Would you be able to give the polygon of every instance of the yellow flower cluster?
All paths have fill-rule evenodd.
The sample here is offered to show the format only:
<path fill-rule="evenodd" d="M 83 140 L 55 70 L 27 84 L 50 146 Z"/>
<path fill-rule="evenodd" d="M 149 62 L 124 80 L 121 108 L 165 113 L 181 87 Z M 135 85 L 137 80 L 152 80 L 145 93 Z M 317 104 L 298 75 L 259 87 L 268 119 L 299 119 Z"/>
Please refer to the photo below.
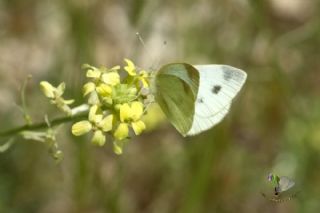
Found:
<path fill-rule="evenodd" d="M 120 76 L 122 70 L 120 66 L 116 66 L 109 69 L 105 67 L 98 68 L 88 65 L 84 65 L 84 69 L 86 69 L 86 77 L 90 80 L 83 87 L 83 95 L 88 97 L 88 103 L 90 107 L 88 118 L 88 120 L 79 121 L 72 126 L 72 132 L 76 137 L 92 131 L 93 135 L 91 141 L 94 144 L 101 146 L 105 144 L 107 135 L 110 135 L 113 140 L 114 149 L 115 153 L 120 154 L 122 153 L 122 149 L 125 139 L 128 139 L 130 134 L 130 128 L 137 135 L 141 134 L 145 129 L 146 127 L 144 123 L 141 119 L 146 108 L 144 102 L 147 97 L 144 91 L 149 89 L 149 75 L 146 71 L 138 69 L 130 59 L 125 59 L 126 65 L 124 68 L 127 74 L 123 77 Z"/>

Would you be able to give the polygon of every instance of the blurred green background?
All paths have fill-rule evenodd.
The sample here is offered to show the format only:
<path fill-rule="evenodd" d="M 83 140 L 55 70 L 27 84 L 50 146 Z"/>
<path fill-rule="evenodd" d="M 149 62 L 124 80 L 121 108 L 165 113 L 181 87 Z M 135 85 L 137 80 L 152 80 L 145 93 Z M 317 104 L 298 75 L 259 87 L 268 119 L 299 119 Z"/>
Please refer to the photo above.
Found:
<path fill-rule="evenodd" d="M 51 213 L 86 212 L 94 213 L 107 212 L 148 212 L 152 213 L 235 212 L 320 212 L 320 0 L 225 0 L 173 1 L 121 0 L 115 1 L 105 0 L 0 0 L 0 131 L 23 124 L 23 119 L 17 105 L 21 103 L 19 90 L 29 73 L 33 77 L 26 89 L 27 101 L 30 113 L 35 121 L 42 121 L 46 113 L 52 118 L 62 115 L 44 98 L 39 89 L 39 81 L 46 80 L 56 85 L 63 80 L 67 85 L 66 98 L 74 97 L 79 105 L 82 101 L 81 86 L 85 81 L 83 72 L 80 68 L 83 63 L 111 66 L 123 63 L 125 57 L 132 59 L 138 66 L 158 68 L 165 63 L 181 61 L 193 64 L 222 63 L 241 68 L 248 73 L 247 83 L 234 102 L 231 111 L 223 121 L 213 129 L 195 137 L 184 138 L 169 124 L 153 119 L 158 124 L 153 130 L 133 139 L 126 147 L 123 156 L 113 154 L 111 142 L 101 149 L 91 145 L 88 137 L 75 137 L 70 134 L 70 123 L 60 130 L 57 139 L 65 157 L 62 163 L 57 165 L 49 155 L 45 146 L 39 142 L 20 140 L 6 152 L 0 154 L 0 212 L 20 213 L 31 212 Z M 280 204 L 271 203 L 260 195 L 261 191 L 266 193 L 273 188 L 265 188 L 269 171 L 293 178 L 300 193 L 296 199 Z M 145 42 L 145 48 L 137 39 L 136 32 L 140 32 Z M 0 138 L 2 144 L 7 138 Z"/>

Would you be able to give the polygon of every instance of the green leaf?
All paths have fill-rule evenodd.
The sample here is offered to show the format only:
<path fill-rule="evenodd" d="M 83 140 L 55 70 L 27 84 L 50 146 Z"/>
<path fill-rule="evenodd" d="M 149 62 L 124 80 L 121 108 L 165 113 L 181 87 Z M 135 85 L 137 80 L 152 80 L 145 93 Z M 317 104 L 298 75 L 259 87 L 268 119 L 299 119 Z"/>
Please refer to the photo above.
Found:
<path fill-rule="evenodd" d="M 154 83 L 155 83 L 155 97 L 161 108 L 166 115 L 169 120 L 182 135 L 186 135 L 192 125 L 195 108 L 195 103 L 198 91 L 199 85 L 199 72 L 191 65 L 184 63 L 174 63 L 172 64 L 168 64 L 164 66 L 160 69 L 156 75 Z"/>

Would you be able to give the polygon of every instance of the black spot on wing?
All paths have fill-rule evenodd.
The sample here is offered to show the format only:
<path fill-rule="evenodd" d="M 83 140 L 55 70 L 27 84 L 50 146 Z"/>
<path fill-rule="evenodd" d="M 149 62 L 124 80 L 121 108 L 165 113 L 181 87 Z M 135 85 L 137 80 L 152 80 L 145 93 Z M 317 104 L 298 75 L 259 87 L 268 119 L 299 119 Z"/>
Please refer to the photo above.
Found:
<path fill-rule="evenodd" d="M 197 103 L 203 103 L 204 101 L 202 97 L 201 97 L 197 99 Z"/>
<path fill-rule="evenodd" d="M 220 92 L 222 87 L 219 85 L 214 85 L 212 89 L 212 93 L 217 94 Z"/>
<path fill-rule="evenodd" d="M 225 67 L 223 67 L 223 77 L 225 81 L 229 81 L 233 76 L 233 74 L 232 70 L 229 69 Z"/>
<path fill-rule="evenodd" d="M 229 66 L 224 65 L 226 66 L 222 66 L 223 72 L 223 77 L 225 81 L 230 81 L 232 79 L 238 82 L 241 82 L 243 80 L 244 76 L 239 70 Z"/>

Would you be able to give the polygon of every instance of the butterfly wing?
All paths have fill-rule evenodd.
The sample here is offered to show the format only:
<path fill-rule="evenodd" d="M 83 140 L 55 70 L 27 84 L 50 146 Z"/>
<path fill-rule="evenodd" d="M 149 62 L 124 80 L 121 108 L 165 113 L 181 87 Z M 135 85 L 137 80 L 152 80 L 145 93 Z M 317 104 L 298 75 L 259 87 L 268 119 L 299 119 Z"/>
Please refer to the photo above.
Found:
<path fill-rule="evenodd" d="M 291 188 L 295 185 L 295 182 L 289 178 L 285 176 L 281 176 L 283 177 L 280 177 L 279 184 L 278 188 L 277 186 L 277 191 L 280 192 L 286 191 Z"/>
<path fill-rule="evenodd" d="M 197 65 L 193 66 L 199 71 L 200 76 L 199 87 L 197 97 L 195 104 L 195 110 L 192 125 L 190 129 L 187 133 L 187 135 L 194 135 L 211 128 L 222 120 L 228 112 L 230 108 L 232 100 L 237 94 L 240 90 L 245 82 L 247 75 L 244 71 L 227 65 Z"/>
<path fill-rule="evenodd" d="M 169 64 L 164 66 L 158 71 L 154 80 L 155 89 L 155 97 L 157 102 L 160 106 L 162 110 L 170 121 L 181 134 L 185 136 L 190 129 L 192 125 L 193 121 L 193 117 L 195 109 L 195 103 L 198 91 L 199 83 L 199 72 L 192 66 L 188 64 L 182 63 L 175 63 L 173 64 Z"/>

